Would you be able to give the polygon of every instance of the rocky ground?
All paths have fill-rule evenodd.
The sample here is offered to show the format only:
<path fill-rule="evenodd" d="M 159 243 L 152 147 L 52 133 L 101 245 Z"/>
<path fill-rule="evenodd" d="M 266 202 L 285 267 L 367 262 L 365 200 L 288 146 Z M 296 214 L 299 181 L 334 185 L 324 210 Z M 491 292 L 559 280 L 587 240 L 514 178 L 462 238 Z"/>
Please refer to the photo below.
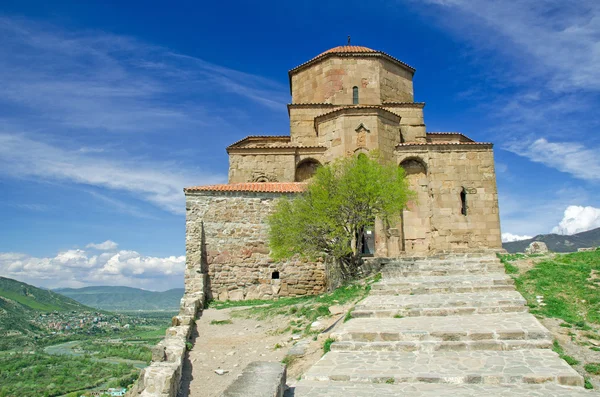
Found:
<path fill-rule="evenodd" d="M 333 328 L 328 331 L 304 337 L 291 333 L 288 324 L 291 318 L 286 316 L 269 317 L 261 320 L 236 316 L 243 308 L 232 308 L 228 309 L 208 309 L 203 312 L 202 316 L 197 322 L 197 332 L 193 348 L 189 353 L 183 371 L 183 379 L 179 397 L 215 397 L 220 395 L 241 373 L 251 361 L 282 361 L 288 353 L 292 354 L 286 360 L 288 367 L 287 374 L 288 384 L 294 384 L 307 369 L 320 359 L 323 353 L 323 343 Z M 341 322 L 345 311 L 342 307 L 338 312 L 343 312 L 321 320 L 321 329 L 329 328 Z"/>

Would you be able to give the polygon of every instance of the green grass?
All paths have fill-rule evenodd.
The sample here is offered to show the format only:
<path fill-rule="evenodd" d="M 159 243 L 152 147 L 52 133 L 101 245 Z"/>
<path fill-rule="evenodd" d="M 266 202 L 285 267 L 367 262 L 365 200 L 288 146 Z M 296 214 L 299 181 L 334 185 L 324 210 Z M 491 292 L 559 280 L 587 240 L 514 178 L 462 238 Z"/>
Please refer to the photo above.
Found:
<path fill-rule="evenodd" d="M 509 262 L 512 262 L 518 260 L 529 258 L 540 257 L 544 255 L 540 254 L 522 254 L 519 253 L 515 254 L 496 254 L 501 261 L 505 268 L 507 274 L 519 274 L 519 268 Z"/>
<path fill-rule="evenodd" d="M 396 314 L 392 317 L 398 319 L 404 318 L 403 317 L 403 316 L 399 314 Z"/>
<path fill-rule="evenodd" d="M 600 363 L 589 363 L 585 365 L 584 368 L 588 373 L 595 375 L 600 375 Z"/>
<path fill-rule="evenodd" d="M 221 309 L 235 307 L 243 309 L 232 313 L 232 317 L 240 317 L 264 319 L 279 315 L 292 316 L 297 319 L 290 321 L 290 327 L 293 333 L 314 334 L 310 327 L 311 323 L 320 318 L 331 317 L 329 307 L 335 305 L 342 305 L 360 300 L 367 295 L 376 276 L 374 276 L 365 283 L 354 283 L 338 288 L 332 292 L 316 296 L 295 297 L 272 300 L 229 301 L 223 302 L 214 301 L 209 304 L 210 308 Z M 347 313 L 344 322 L 352 316 Z"/>
<path fill-rule="evenodd" d="M 600 352 L 600 347 L 591 347 L 590 349 L 594 351 L 596 351 Z"/>
<path fill-rule="evenodd" d="M 297 360 L 297 356 L 287 355 L 282 359 L 282 363 L 286 365 L 286 366 L 290 366 L 291 365 Z"/>
<path fill-rule="evenodd" d="M 26 296 L 10 291 L 4 290 L 0 290 L 0 296 L 10 299 L 30 308 L 35 310 L 44 311 L 42 312 L 62 311 L 66 309 L 59 306 L 49 304 L 45 304 L 37 301 Z"/>
<path fill-rule="evenodd" d="M 139 371 L 126 364 L 112 364 L 93 361 L 87 357 L 70 357 L 66 359 L 62 356 L 51 356 L 40 353 L 34 354 L 19 354 L 11 355 L 9 360 L 0 360 L 0 397 L 25 396 L 58 396 L 96 386 L 106 382 L 116 385 L 122 385 L 126 386 L 137 379 Z"/>
<path fill-rule="evenodd" d="M 593 251 L 559 255 L 551 259 L 543 260 L 532 269 L 516 278 L 515 284 L 520 293 L 526 298 L 533 314 L 537 314 L 549 317 L 558 318 L 579 328 L 585 330 L 591 329 L 586 322 L 600 324 L 600 294 L 594 282 L 589 280 L 592 270 L 600 271 L 600 251 Z M 536 299 L 538 295 L 544 296 L 543 301 L 545 305 L 539 305 Z"/>
<path fill-rule="evenodd" d="M 352 319 L 353 317 L 352 318 L 352 313 L 353 309 L 352 309 L 348 311 L 345 316 L 343 321 L 344 323 Z"/>
<path fill-rule="evenodd" d="M 584 388 L 587 389 L 593 389 L 594 387 L 592 383 L 591 382 L 588 377 L 585 377 L 584 380 Z"/>
<path fill-rule="evenodd" d="M 580 362 L 576 359 L 568 355 L 566 355 L 564 351 L 560 345 L 558 341 L 554 340 L 552 350 L 558 354 L 559 354 L 560 358 L 566 361 L 570 366 L 578 365 Z"/>
<path fill-rule="evenodd" d="M 393 384 L 395 383 L 395 379 L 393 378 L 390 378 L 386 379 L 385 383 L 388 384 Z"/>
<path fill-rule="evenodd" d="M 234 323 L 231 321 L 233 320 L 226 319 L 228 320 L 212 320 L 210 323 L 210 325 L 225 325 Z"/>
<path fill-rule="evenodd" d="M 331 345 L 335 342 L 335 339 L 331 338 L 327 338 L 324 342 L 323 346 L 323 350 L 324 354 L 328 353 L 331 349 Z"/>

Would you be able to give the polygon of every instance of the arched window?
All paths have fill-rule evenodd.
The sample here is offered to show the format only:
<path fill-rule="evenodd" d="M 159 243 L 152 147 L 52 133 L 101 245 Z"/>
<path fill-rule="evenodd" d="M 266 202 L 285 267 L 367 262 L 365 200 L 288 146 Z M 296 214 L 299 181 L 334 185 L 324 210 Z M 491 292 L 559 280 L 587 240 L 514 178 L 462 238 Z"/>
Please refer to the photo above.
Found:
<path fill-rule="evenodd" d="M 426 166 L 421 159 L 417 158 L 408 158 L 401 162 L 400 167 L 404 168 L 406 176 L 417 175 L 422 175 L 420 174 L 427 175 L 427 170 Z"/>
<path fill-rule="evenodd" d="M 302 182 L 310 180 L 316 172 L 317 168 L 321 165 L 318 161 L 314 159 L 309 158 L 302 161 L 298 164 L 296 168 L 295 179 L 296 182 Z"/>
<path fill-rule="evenodd" d="M 356 86 L 354 86 L 352 90 L 353 90 L 353 104 L 358 104 L 359 102 L 359 98 L 358 87 Z"/>

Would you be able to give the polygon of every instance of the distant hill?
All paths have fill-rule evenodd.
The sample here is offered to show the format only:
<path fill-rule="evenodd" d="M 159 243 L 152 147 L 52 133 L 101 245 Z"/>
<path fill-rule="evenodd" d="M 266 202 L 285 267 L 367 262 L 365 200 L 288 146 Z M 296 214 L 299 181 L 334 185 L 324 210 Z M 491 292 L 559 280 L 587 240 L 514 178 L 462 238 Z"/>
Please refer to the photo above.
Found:
<path fill-rule="evenodd" d="M 510 253 L 524 252 L 531 242 L 536 241 L 541 241 L 545 243 L 550 251 L 557 252 L 576 252 L 578 248 L 596 247 L 600 246 L 600 228 L 595 229 L 571 235 L 546 234 L 536 236 L 531 239 L 505 243 L 503 243 L 503 248 L 507 250 Z"/>
<path fill-rule="evenodd" d="M 40 313 L 77 311 L 80 312 L 93 310 L 72 299 L 51 291 L 38 288 L 28 284 L 4 277 L 0 277 L 0 334 L 15 332 L 26 335 L 34 335 L 42 332 L 40 327 L 30 321 Z"/>
<path fill-rule="evenodd" d="M 11 301 L 26 310 L 31 310 L 43 312 L 62 311 L 88 311 L 93 309 L 84 306 L 80 303 L 70 298 L 49 290 L 38 288 L 33 286 L 10 278 L 0 277 L 0 298 Z"/>
<path fill-rule="evenodd" d="M 59 293 L 75 300 L 85 305 L 100 309 L 114 311 L 129 311 L 140 310 L 144 311 L 153 310 L 178 310 L 180 305 L 180 301 L 184 293 L 184 288 L 173 289 L 162 292 L 149 291 L 136 288 L 115 286 L 98 286 L 96 287 L 88 287 L 76 289 L 68 288 L 55 289 L 55 292 Z"/>

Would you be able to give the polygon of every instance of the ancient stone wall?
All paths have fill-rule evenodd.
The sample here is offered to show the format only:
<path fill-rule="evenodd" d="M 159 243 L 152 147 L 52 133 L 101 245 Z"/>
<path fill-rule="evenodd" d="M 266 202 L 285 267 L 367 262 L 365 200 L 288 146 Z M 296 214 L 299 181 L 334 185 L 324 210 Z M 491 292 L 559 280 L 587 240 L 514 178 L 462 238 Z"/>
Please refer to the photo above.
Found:
<path fill-rule="evenodd" d="M 308 146 L 317 145 L 317 135 L 316 133 L 314 119 L 319 116 L 335 109 L 336 106 L 323 104 L 305 105 L 296 105 L 292 104 L 287 108 L 289 109 L 290 123 L 290 129 L 291 141 L 296 144 Z"/>
<path fill-rule="evenodd" d="M 469 145 L 447 145 L 442 144 L 419 147 L 402 147 L 397 149 L 398 163 L 408 159 L 418 159 L 426 166 L 426 178 L 409 176 L 409 180 L 414 177 L 413 186 L 417 187 L 418 199 L 411 211 L 419 210 L 418 217 L 411 216 L 410 224 L 405 217 L 404 231 L 407 244 L 406 251 L 410 253 L 411 233 L 418 239 L 428 227 L 430 231 L 426 241 L 418 241 L 421 246 L 418 251 L 424 250 L 426 246 L 429 251 L 435 252 L 452 251 L 456 252 L 483 249 L 501 249 L 500 227 L 492 145 L 481 144 Z M 461 192 L 466 202 L 466 215 L 463 211 Z M 427 209 L 422 212 L 419 208 Z"/>
<path fill-rule="evenodd" d="M 187 273 L 192 280 L 194 274 L 207 273 L 206 291 L 209 298 L 221 300 L 262 299 L 280 296 L 296 296 L 318 294 L 326 291 L 327 287 L 324 264 L 306 262 L 299 259 L 280 262 L 273 261 L 269 258 L 267 217 L 273 210 L 275 201 L 281 194 L 240 192 L 231 193 L 186 192 L 186 251 Z"/>
<path fill-rule="evenodd" d="M 379 59 L 380 65 L 379 74 L 381 102 L 412 102 L 414 99 L 413 91 L 412 74 L 405 69 L 395 64 L 382 59 Z"/>
<path fill-rule="evenodd" d="M 320 117 L 317 121 L 318 144 L 327 148 L 324 158 L 325 162 L 329 162 L 337 158 L 352 155 L 363 150 L 367 152 L 374 149 L 379 149 L 387 160 L 392 160 L 394 145 L 400 142 L 400 128 L 399 124 L 400 118 L 396 115 L 382 109 L 357 107 L 344 109 Z"/>
<path fill-rule="evenodd" d="M 349 105 L 353 103 L 353 87 L 358 87 L 358 104 L 381 104 L 384 100 L 394 102 L 413 102 L 413 86 L 411 73 L 389 61 L 374 57 L 330 57 L 322 61 L 314 64 L 293 74 L 291 78 L 292 86 L 292 103 L 328 103 Z"/>
<path fill-rule="evenodd" d="M 259 150 L 242 154 L 230 153 L 229 158 L 229 183 L 250 182 L 270 182 L 293 181 L 295 172 L 295 154 L 293 148 L 284 152 L 262 152 Z"/>

